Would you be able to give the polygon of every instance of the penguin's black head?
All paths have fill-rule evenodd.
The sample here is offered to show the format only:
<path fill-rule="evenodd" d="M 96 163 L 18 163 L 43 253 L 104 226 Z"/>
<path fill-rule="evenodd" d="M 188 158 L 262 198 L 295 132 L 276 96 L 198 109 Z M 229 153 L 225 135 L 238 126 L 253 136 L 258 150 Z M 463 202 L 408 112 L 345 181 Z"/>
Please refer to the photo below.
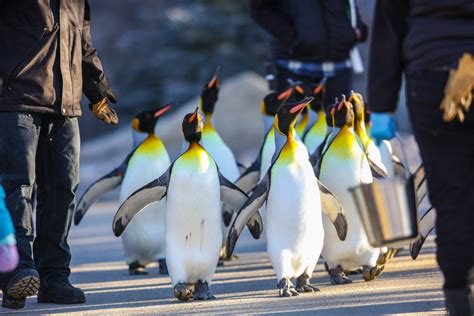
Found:
<path fill-rule="evenodd" d="M 310 92 L 309 95 L 315 98 L 316 99 L 312 102 L 311 102 L 309 106 L 314 112 L 319 112 L 317 111 L 323 110 L 323 106 L 325 99 L 325 95 L 326 77 L 324 77 L 319 83 L 309 88 Z"/>
<path fill-rule="evenodd" d="M 169 111 L 176 103 L 171 103 L 160 107 L 156 108 L 158 109 L 143 111 L 136 115 L 132 122 L 132 126 L 135 131 L 143 133 L 149 133 L 147 134 L 153 133 L 157 122 L 158 122 L 159 118 Z"/>
<path fill-rule="evenodd" d="M 293 88 L 292 87 L 288 87 L 288 88 L 282 91 L 277 92 L 273 92 L 265 96 L 262 102 L 261 110 L 262 114 L 269 116 L 275 116 L 277 112 L 279 107 L 288 99 L 293 92 Z"/>
<path fill-rule="evenodd" d="M 276 117 L 275 115 L 274 126 L 280 134 L 288 135 L 290 130 L 293 128 L 298 117 L 309 102 L 310 102 L 315 98 L 309 97 L 297 102 L 288 104 L 284 104 L 279 108 Z"/>
<path fill-rule="evenodd" d="M 371 115 L 371 112 L 367 109 L 368 107 L 367 103 L 364 110 L 365 114 L 364 117 L 364 121 L 366 125 L 371 123 L 370 119 Z"/>
<path fill-rule="evenodd" d="M 186 141 L 190 142 L 200 142 L 203 129 L 203 123 L 202 118 L 198 111 L 200 107 L 197 107 L 195 111 L 191 113 L 186 114 L 183 120 L 182 125 L 183 134 Z"/>
<path fill-rule="evenodd" d="M 326 122 L 329 127 L 334 127 L 334 109 L 337 105 L 338 103 L 336 99 L 336 102 L 337 103 L 328 105 L 325 110 L 326 118 Z"/>
<path fill-rule="evenodd" d="M 343 96 L 343 101 L 338 104 L 336 104 L 332 111 L 333 111 L 334 115 L 334 123 L 336 127 L 341 127 L 345 126 L 352 127 L 354 123 L 354 113 L 353 106 L 350 102 L 346 101 L 346 99 L 344 95 Z"/>
<path fill-rule="evenodd" d="M 215 105 L 218 99 L 218 96 L 220 84 L 220 66 L 216 71 L 212 79 L 205 85 L 203 90 L 201 94 L 201 111 L 206 115 L 211 115 L 214 111 Z"/>
<path fill-rule="evenodd" d="M 353 91 L 351 91 L 351 95 L 348 101 L 354 105 L 355 118 L 356 122 L 363 122 L 364 120 L 365 108 L 364 101 L 362 95 Z"/>

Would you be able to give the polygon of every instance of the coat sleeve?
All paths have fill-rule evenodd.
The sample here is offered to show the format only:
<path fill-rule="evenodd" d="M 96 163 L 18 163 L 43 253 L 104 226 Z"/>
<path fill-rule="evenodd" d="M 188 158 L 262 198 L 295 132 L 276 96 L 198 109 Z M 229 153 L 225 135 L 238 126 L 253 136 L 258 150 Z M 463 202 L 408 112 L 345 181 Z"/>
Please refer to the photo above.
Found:
<path fill-rule="evenodd" d="M 99 58 L 96 50 L 93 46 L 91 33 L 90 14 L 90 7 L 87 0 L 85 2 L 85 11 L 82 32 L 82 64 L 83 86 L 83 91 L 91 103 L 97 103 L 105 97 L 109 95 L 110 87 L 104 73 L 102 64 Z"/>
<path fill-rule="evenodd" d="M 254 21 L 260 26 L 283 44 L 290 47 L 295 40 L 296 34 L 290 17 L 282 12 L 279 11 L 277 1 L 271 0 L 251 0 L 250 5 L 251 15 Z"/>
<path fill-rule="evenodd" d="M 375 8 L 370 45 L 368 83 L 368 98 L 369 110 L 373 112 L 394 112 L 397 105 L 403 69 L 402 46 L 405 35 L 407 31 L 406 20 L 408 12 L 408 6 L 404 0 L 377 0 Z"/>
<path fill-rule="evenodd" d="M 361 33 L 361 38 L 357 41 L 361 42 L 365 42 L 367 40 L 368 30 L 367 26 L 360 16 L 360 11 L 357 5 L 356 7 L 356 11 L 357 21 L 356 25 L 358 29 L 359 29 Z"/>

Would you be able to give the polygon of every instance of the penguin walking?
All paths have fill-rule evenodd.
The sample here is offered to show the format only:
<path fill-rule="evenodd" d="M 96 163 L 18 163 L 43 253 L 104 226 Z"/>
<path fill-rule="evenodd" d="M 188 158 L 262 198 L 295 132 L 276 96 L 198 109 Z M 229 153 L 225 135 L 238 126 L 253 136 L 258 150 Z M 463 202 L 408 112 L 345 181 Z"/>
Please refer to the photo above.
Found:
<path fill-rule="evenodd" d="M 166 257 L 169 273 L 174 289 L 174 295 L 180 300 L 185 301 L 193 298 L 197 300 L 204 300 L 216 298 L 210 293 L 209 287 L 217 264 L 222 243 L 221 214 L 221 200 L 234 210 L 238 210 L 249 197 L 219 172 L 218 166 L 210 154 L 199 143 L 203 129 L 203 124 L 197 108 L 195 112 L 187 114 L 184 118 L 182 125 L 184 137 L 188 144 L 188 148 L 176 159 L 162 176 L 139 189 L 124 201 L 118 210 L 113 222 L 113 231 L 117 237 L 126 232 L 134 217 L 139 216 L 148 204 L 162 200 L 166 195 L 165 216 L 165 233 Z M 263 224 L 257 212 L 248 222 L 248 226 L 253 236 L 259 238 Z"/>
<path fill-rule="evenodd" d="M 315 99 L 314 101 L 310 103 L 309 107 L 312 112 L 316 113 L 317 117 L 315 123 L 310 126 L 307 130 L 303 137 L 303 141 L 308 150 L 309 153 L 313 153 L 319 145 L 321 145 L 326 137 L 328 130 L 328 125 L 326 121 L 326 115 L 324 110 L 325 90 L 325 84 L 326 80 L 324 78 L 322 81 L 313 87 L 310 88 L 311 94 Z"/>
<path fill-rule="evenodd" d="M 378 265 L 377 262 L 381 253 L 381 249 L 372 247 L 369 243 L 364 229 L 356 210 L 356 206 L 348 189 L 363 183 L 371 183 L 373 179 L 368 159 L 361 147 L 354 131 L 354 112 L 351 104 L 344 98 L 342 102 L 332 109 L 335 125 L 339 130 L 321 158 L 320 167 L 320 180 L 337 195 L 345 209 L 348 222 L 348 230 L 346 239 L 341 241 L 329 221 L 323 218 L 323 222 L 325 230 L 325 238 L 322 253 L 329 271 L 332 284 L 343 284 L 352 282 L 346 275 L 344 271 L 352 271 L 362 268 L 363 278 L 368 281 L 381 274 L 384 265 Z"/>
<path fill-rule="evenodd" d="M 132 120 L 132 126 L 135 131 L 147 135 L 145 139 L 130 153 L 120 167 L 114 170 L 91 185 L 80 199 L 75 214 L 75 225 L 79 224 L 92 203 L 109 190 L 121 185 L 119 198 L 121 202 L 137 189 L 154 179 L 166 171 L 170 164 L 170 159 L 167 151 L 161 139 L 154 134 L 155 127 L 160 117 L 170 110 L 173 104 L 168 104 L 155 110 L 141 112 Z M 167 274 L 165 258 L 164 233 L 164 200 L 147 207 L 131 222 L 128 230 L 122 235 L 122 241 L 124 252 L 130 275 L 141 275 L 149 273 L 144 269 L 146 265 L 152 262 L 158 261 L 161 274 Z"/>
<path fill-rule="evenodd" d="M 251 196 L 241 209 L 229 233 L 227 250 L 232 253 L 239 235 L 248 220 L 266 201 L 266 225 L 267 249 L 269 257 L 278 279 L 279 294 L 283 297 L 296 296 L 300 292 L 308 292 L 319 291 L 315 286 L 311 285 L 310 280 L 323 246 L 324 234 L 322 218 L 322 207 L 328 212 L 341 238 L 344 239 L 347 232 L 347 224 L 341 207 L 337 200 L 316 178 L 305 146 L 296 140 L 296 133 L 294 127 L 297 118 L 312 98 L 307 98 L 300 102 L 282 105 L 274 119 L 275 133 L 285 136 L 286 142 L 277 146 L 272 165 Z M 292 282 L 296 278 L 296 285 Z"/>
<path fill-rule="evenodd" d="M 220 172 L 228 179 L 232 182 L 234 182 L 240 177 L 240 172 L 238 164 L 232 151 L 224 141 L 216 130 L 213 124 L 213 115 L 216 103 L 217 103 L 220 85 L 220 68 L 218 68 L 210 81 L 203 88 L 200 99 L 200 107 L 201 111 L 205 116 L 205 120 L 201 139 L 201 143 L 206 150 L 213 158 L 219 167 Z M 222 225 L 223 233 L 223 238 L 222 242 L 224 246 L 226 236 L 228 233 L 229 225 L 234 215 L 224 204 L 223 207 L 223 219 L 224 225 Z M 223 249 L 221 255 L 221 259 L 226 260 L 232 259 L 225 257 L 225 249 Z"/>
<path fill-rule="evenodd" d="M 290 86 L 282 91 L 271 92 L 264 97 L 261 103 L 261 113 L 264 126 L 264 138 L 257 157 L 251 165 L 246 169 L 235 183 L 240 188 L 247 193 L 251 193 L 265 174 L 270 166 L 272 157 L 275 151 L 275 133 L 273 125 L 274 118 L 280 106 L 290 97 L 293 92 L 293 87 Z"/>

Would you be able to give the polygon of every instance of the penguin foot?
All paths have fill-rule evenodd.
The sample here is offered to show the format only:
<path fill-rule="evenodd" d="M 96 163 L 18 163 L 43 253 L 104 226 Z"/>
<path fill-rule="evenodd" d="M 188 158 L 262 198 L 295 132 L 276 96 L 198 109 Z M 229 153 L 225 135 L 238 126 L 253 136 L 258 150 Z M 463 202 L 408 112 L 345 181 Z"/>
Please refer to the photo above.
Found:
<path fill-rule="evenodd" d="M 380 275 L 384 269 L 384 265 L 376 265 L 375 267 L 365 266 L 363 268 L 362 276 L 365 281 L 370 281 L 374 279 Z"/>
<path fill-rule="evenodd" d="M 181 301 L 186 301 L 190 300 L 193 296 L 195 288 L 194 284 L 187 284 L 183 282 L 179 283 L 174 286 L 174 294 L 177 299 Z"/>
<path fill-rule="evenodd" d="M 149 271 L 145 270 L 145 266 L 138 263 L 138 261 L 136 261 L 129 264 L 129 275 L 147 275 Z"/>
<path fill-rule="evenodd" d="M 195 291 L 193 295 L 193 299 L 196 300 L 209 300 L 216 299 L 216 297 L 210 293 L 209 288 L 208 282 L 200 280 L 199 279 L 195 286 Z"/>
<path fill-rule="evenodd" d="M 162 275 L 166 275 L 170 274 L 168 272 L 167 264 L 165 259 L 160 259 L 158 260 L 159 266 L 159 273 Z"/>
<path fill-rule="evenodd" d="M 282 278 L 279 282 L 277 286 L 278 289 L 279 287 L 279 296 L 281 297 L 285 297 L 298 296 L 299 294 L 295 289 L 294 285 L 293 284 L 289 278 Z"/>
<path fill-rule="evenodd" d="M 331 284 L 336 285 L 344 284 L 348 284 L 352 283 L 352 280 L 347 277 L 342 268 L 339 264 L 337 267 L 329 270 Z"/>
<path fill-rule="evenodd" d="M 390 260 L 394 258 L 397 253 L 401 250 L 400 248 L 396 249 L 394 248 L 390 248 L 385 252 L 381 252 L 377 261 L 377 265 L 384 265 Z"/>
<path fill-rule="evenodd" d="M 304 273 L 296 279 L 296 283 L 295 290 L 300 293 L 307 292 L 317 292 L 321 291 L 317 287 L 310 284 L 310 276 Z"/>

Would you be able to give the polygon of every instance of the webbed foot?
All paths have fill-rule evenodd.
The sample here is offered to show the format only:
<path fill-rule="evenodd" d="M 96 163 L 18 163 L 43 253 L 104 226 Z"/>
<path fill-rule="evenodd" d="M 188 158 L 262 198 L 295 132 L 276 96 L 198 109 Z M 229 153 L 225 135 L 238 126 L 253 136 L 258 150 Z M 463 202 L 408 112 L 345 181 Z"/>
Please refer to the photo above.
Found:
<path fill-rule="evenodd" d="M 285 297 L 298 296 L 299 294 L 295 289 L 294 285 L 293 284 L 290 280 L 289 278 L 282 278 L 279 282 L 277 286 L 278 289 L 279 287 L 279 296 L 281 297 Z"/>
<path fill-rule="evenodd" d="M 209 300 L 216 299 L 216 297 L 210 293 L 209 288 L 208 282 L 200 280 L 196 283 L 195 287 L 195 291 L 193 295 L 193 299 L 196 300 Z"/>
<path fill-rule="evenodd" d="M 352 283 L 352 280 L 347 277 L 342 268 L 339 264 L 337 267 L 329 270 L 331 284 L 335 285 L 348 284 Z"/>
<path fill-rule="evenodd" d="M 129 275 L 147 275 L 148 273 L 148 271 L 146 270 L 144 265 L 139 264 L 138 260 L 129 264 Z"/>
<path fill-rule="evenodd" d="M 300 293 L 307 292 L 317 292 L 321 291 L 317 287 L 310 284 L 310 276 L 307 274 L 304 273 L 296 279 L 296 283 L 295 290 Z"/>
<path fill-rule="evenodd" d="M 179 283 L 177 283 L 174 287 L 174 294 L 177 299 L 181 301 L 186 301 L 190 300 L 193 296 L 194 291 L 195 287 L 194 284 L 187 284 L 183 282 Z"/>

